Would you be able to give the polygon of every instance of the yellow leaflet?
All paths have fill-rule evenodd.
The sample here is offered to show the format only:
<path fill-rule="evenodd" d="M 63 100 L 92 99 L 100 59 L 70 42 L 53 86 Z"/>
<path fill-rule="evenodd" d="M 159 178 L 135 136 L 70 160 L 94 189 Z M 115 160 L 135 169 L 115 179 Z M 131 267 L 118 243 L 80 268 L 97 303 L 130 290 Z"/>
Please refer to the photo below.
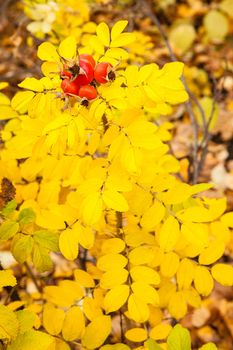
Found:
<path fill-rule="evenodd" d="M 168 307 L 168 310 L 171 315 L 172 316 L 178 320 L 183 317 L 187 312 L 187 304 L 185 300 L 184 296 L 182 292 L 176 292 L 171 296 Z"/>
<path fill-rule="evenodd" d="M 125 246 L 125 242 L 122 239 L 118 238 L 112 238 L 104 240 L 104 241 L 101 248 L 101 252 L 102 254 L 113 253 L 120 253 L 124 250 Z"/>
<path fill-rule="evenodd" d="M 141 342 L 147 339 L 147 331 L 145 329 L 141 328 L 132 328 L 125 333 L 125 337 L 129 340 L 133 342 Z"/>
<path fill-rule="evenodd" d="M 135 282 L 139 281 L 143 282 L 147 284 L 158 285 L 160 282 L 160 277 L 158 273 L 159 272 L 157 272 L 151 268 L 146 266 L 136 266 L 130 269 L 130 274 L 132 278 Z"/>
<path fill-rule="evenodd" d="M 118 285 L 125 283 L 128 277 L 128 271 L 125 269 L 120 269 L 116 267 L 116 269 L 105 272 L 102 276 L 100 280 L 100 284 L 101 288 L 106 289 L 110 289 Z"/>
<path fill-rule="evenodd" d="M 169 216 L 165 221 L 162 226 L 158 234 L 158 238 L 159 246 L 166 252 L 173 250 L 180 237 L 180 230 L 178 221 L 172 216 Z"/>
<path fill-rule="evenodd" d="M 25 91 L 21 92 L 21 91 L 16 93 L 11 102 L 11 104 L 12 108 L 20 113 L 25 113 L 28 109 L 29 104 L 35 95 L 35 93 L 31 91 Z"/>
<path fill-rule="evenodd" d="M 158 292 L 160 300 L 160 307 L 163 308 L 167 307 L 169 303 L 171 297 L 176 291 L 176 285 L 169 281 L 167 281 L 162 285 L 163 286 L 159 288 Z"/>
<path fill-rule="evenodd" d="M 84 223 L 88 225 L 93 225 L 97 223 L 100 219 L 102 214 L 103 206 L 102 199 L 100 193 L 101 192 L 95 192 L 90 194 L 84 199 L 84 200 L 82 204 L 82 214 Z"/>
<path fill-rule="evenodd" d="M 81 339 L 84 333 L 85 329 L 85 320 L 83 314 L 79 306 L 72 306 L 68 311 L 65 316 L 65 317 L 62 329 L 62 335 L 65 341 L 72 341 L 76 339 Z"/>
<path fill-rule="evenodd" d="M 162 142 L 160 140 L 155 134 L 156 130 L 157 132 L 157 127 L 153 123 L 142 120 L 141 120 L 131 123 L 125 130 L 126 134 L 128 135 L 129 139 L 133 146 L 138 147 L 140 147 L 148 150 L 152 150 L 158 147 L 162 147 Z"/>
<path fill-rule="evenodd" d="M 187 289 L 190 287 L 194 277 L 194 264 L 190 259 L 184 258 L 180 263 L 177 271 L 177 275 L 176 276 L 179 289 Z"/>
<path fill-rule="evenodd" d="M 68 125 L 72 118 L 69 114 L 65 113 L 63 113 L 58 117 L 53 120 L 44 127 L 42 134 L 45 135 L 50 132 L 60 128 Z"/>
<path fill-rule="evenodd" d="M 48 349 L 54 341 L 54 338 L 44 332 L 37 331 L 33 330 L 30 330 L 20 335 L 9 345 L 8 346 L 8 350 L 17 350 L 21 349 L 25 350 L 29 350 L 34 349 L 32 350 Z"/>
<path fill-rule="evenodd" d="M 211 268 L 211 273 L 213 277 L 216 281 L 224 286 L 232 286 L 233 284 L 233 267 L 230 265 L 220 263 L 215 265 Z"/>
<path fill-rule="evenodd" d="M 88 320 L 90 320 L 90 321 L 102 315 L 103 313 L 100 307 L 96 301 L 95 299 L 89 297 L 85 297 L 83 301 L 83 311 Z"/>
<path fill-rule="evenodd" d="M 201 298 L 199 294 L 194 288 L 191 287 L 187 290 L 182 291 L 185 299 L 188 304 L 195 308 L 199 308 L 201 305 Z"/>
<path fill-rule="evenodd" d="M 148 246 L 139 246 L 130 251 L 129 255 L 128 255 L 130 263 L 131 263 L 134 265 L 150 264 L 152 261 L 154 257 L 154 252 L 152 247 Z"/>
<path fill-rule="evenodd" d="M 124 284 L 125 285 L 120 285 L 113 288 L 105 295 L 104 302 L 104 308 L 107 314 L 108 313 L 113 312 L 118 310 L 124 305 L 128 298 L 130 290 L 129 291 L 129 286 Z"/>
<path fill-rule="evenodd" d="M 111 40 L 114 40 L 118 38 L 119 36 L 123 31 L 126 27 L 128 23 L 128 21 L 126 20 L 120 20 L 122 21 L 117 21 L 112 28 L 111 33 Z"/>
<path fill-rule="evenodd" d="M 90 249 L 94 244 L 95 237 L 94 234 L 92 227 L 82 227 L 81 229 L 77 231 L 77 232 L 79 243 L 82 247 L 86 249 Z"/>
<path fill-rule="evenodd" d="M 149 319 L 149 309 L 146 303 L 141 300 L 136 294 L 132 293 L 129 298 L 128 301 L 128 316 L 136 322 L 142 323 L 145 322 Z"/>
<path fill-rule="evenodd" d="M 50 43 L 49 42 L 45 42 L 41 44 L 38 49 L 37 55 L 41 60 L 53 62 L 60 62 L 60 58 L 55 47 Z"/>
<path fill-rule="evenodd" d="M 95 52 L 101 55 L 104 55 L 105 51 L 104 49 L 104 45 L 101 42 L 97 36 L 92 36 L 90 39 L 89 43 L 92 48 L 93 48 Z"/>
<path fill-rule="evenodd" d="M 121 33 L 117 38 L 111 41 L 110 47 L 113 48 L 124 46 L 126 46 L 132 43 L 136 40 L 136 37 L 134 33 Z"/>
<path fill-rule="evenodd" d="M 164 254 L 160 266 L 161 274 L 165 277 L 171 278 L 171 277 L 175 275 L 179 266 L 179 257 L 176 253 L 172 252 L 168 252 L 170 253 Z"/>
<path fill-rule="evenodd" d="M 195 267 L 194 276 L 194 285 L 198 293 L 204 296 L 208 296 L 211 292 L 213 288 L 214 285 L 212 276 L 211 275 L 207 268 L 202 266 L 197 266 Z"/>
<path fill-rule="evenodd" d="M 107 24 L 103 22 L 99 24 L 96 29 L 96 33 L 98 38 L 104 46 L 108 47 L 110 43 L 110 32 Z"/>
<path fill-rule="evenodd" d="M 171 325 L 163 323 L 157 325 L 151 329 L 150 334 L 150 338 L 154 339 L 155 340 L 166 339 L 168 335 L 172 329 Z"/>
<path fill-rule="evenodd" d="M 12 287 L 16 285 L 17 283 L 16 279 L 13 274 L 13 271 L 11 270 L 4 270 L 0 271 L 0 289 L 5 286 L 12 286 Z"/>
<path fill-rule="evenodd" d="M 97 262 L 97 266 L 100 270 L 105 271 L 112 270 L 116 269 L 116 267 L 120 269 L 122 268 L 122 269 L 127 265 L 128 261 L 128 259 L 122 255 L 120 254 L 113 253 L 109 253 L 99 258 Z"/>
<path fill-rule="evenodd" d="M 59 306 L 64 307 L 69 307 L 73 304 L 78 300 L 80 300 L 83 296 L 83 290 L 78 283 L 73 281 L 67 280 L 62 280 L 64 281 L 60 282 L 59 286 L 46 286 L 44 289 L 44 295 L 47 300 L 52 303 Z"/>
<path fill-rule="evenodd" d="M 195 206 L 186 209 L 178 213 L 177 212 L 177 216 L 180 220 L 184 221 L 195 222 L 199 223 L 200 222 L 209 222 L 213 220 L 212 215 L 210 210 L 201 206 Z"/>
<path fill-rule="evenodd" d="M 165 208 L 163 204 L 156 200 L 155 200 L 154 204 L 144 213 L 140 222 L 142 227 L 148 230 L 151 230 L 161 222 L 164 217 L 165 213 Z"/>
<path fill-rule="evenodd" d="M 183 183 L 177 183 L 174 187 L 170 189 L 166 192 L 159 195 L 160 200 L 161 200 L 165 203 L 170 205 L 173 204 L 177 204 L 183 202 L 185 202 L 192 194 L 192 188 L 190 185 Z"/>
<path fill-rule="evenodd" d="M 70 59 L 71 60 L 75 58 L 77 53 L 76 42 L 76 40 L 74 36 L 69 36 L 61 42 L 59 46 L 58 51 L 60 55 L 61 56 L 66 59 Z"/>
<path fill-rule="evenodd" d="M 188 242 L 194 246 L 198 247 L 203 248 L 207 247 L 209 242 L 208 233 L 208 228 L 202 224 L 194 223 L 193 223 L 189 222 L 191 223 L 186 223 L 181 226 L 181 232 L 182 234 Z"/>
<path fill-rule="evenodd" d="M 220 219 L 222 223 L 226 225 L 228 227 L 233 228 L 233 212 L 230 212 L 225 214 L 220 218 L 222 219 Z"/>
<path fill-rule="evenodd" d="M 76 234 L 75 230 L 67 229 L 61 233 L 59 239 L 59 248 L 64 257 L 69 260 L 73 260 L 77 258 L 78 254 L 78 243 L 79 243 L 77 234 Z"/>
<path fill-rule="evenodd" d="M 102 197 L 104 202 L 106 206 L 114 210 L 122 212 L 128 211 L 129 208 L 126 200 L 122 194 L 116 191 L 108 189 L 104 191 Z"/>
<path fill-rule="evenodd" d="M 153 287 L 146 283 L 138 281 L 139 282 L 133 282 L 131 286 L 132 290 L 137 297 L 141 299 L 144 303 L 149 304 L 156 306 L 159 306 L 159 297 L 158 293 Z"/>
<path fill-rule="evenodd" d="M 219 239 L 217 240 L 211 241 L 208 247 L 203 250 L 199 256 L 199 263 L 205 265 L 209 265 L 217 261 L 224 253 L 225 248 L 225 244 L 221 241 Z"/>
<path fill-rule="evenodd" d="M 65 317 L 65 313 L 64 310 L 56 308 L 51 304 L 47 303 L 44 307 L 43 314 L 43 325 L 45 329 L 49 334 L 53 335 L 57 335 L 61 332 L 63 323 Z"/>
<path fill-rule="evenodd" d="M 3 305 L 0 305 L 0 339 L 6 339 L 11 340 L 15 338 L 16 338 L 19 328 L 19 323 L 15 313 L 7 307 Z"/>
<path fill-rule="evenodd" d="M 100 316 L 96 318 L 86 327 L 84 335 L 82 338 L 82 345 L 88 349 L 94 349 L 100 347 L 104 342 L 110 333 L 112 324 L 111 323 L 111 317 L 109 316 Z"/>
<path fill-rule="evenodd" d="M 42 92 L 44 91 L 44 87 L 41 81 L 35 78 L 26 78 L 19 84 L 17 85 L 22 88 L 23 88 L 37 92 Z"/>
<path fill-rule="evenodd" d="M 74 269 L 74 276 L 76 281 L 82 286 L 86 288 L 93 288 L 95 285 L 94 281 L 91 275 L 85 271 L 80 269 L 76 269 L 75 271 Z"/>

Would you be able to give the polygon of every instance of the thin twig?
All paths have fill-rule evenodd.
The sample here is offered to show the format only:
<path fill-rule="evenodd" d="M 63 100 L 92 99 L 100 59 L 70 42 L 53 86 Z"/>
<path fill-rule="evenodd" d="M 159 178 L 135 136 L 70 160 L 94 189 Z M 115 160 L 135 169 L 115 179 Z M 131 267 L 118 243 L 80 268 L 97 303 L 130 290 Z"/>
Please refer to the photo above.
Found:
<path fill-rule="evenodd" d="M 28 274 L 31 278 L 34 284 L 38 291 L 38 292 L 42 293 L 43 291 L 42 287 L 38 282 L 33 272 L 27 262 L 24 263 L 24 264 L 26 268 Z"/>

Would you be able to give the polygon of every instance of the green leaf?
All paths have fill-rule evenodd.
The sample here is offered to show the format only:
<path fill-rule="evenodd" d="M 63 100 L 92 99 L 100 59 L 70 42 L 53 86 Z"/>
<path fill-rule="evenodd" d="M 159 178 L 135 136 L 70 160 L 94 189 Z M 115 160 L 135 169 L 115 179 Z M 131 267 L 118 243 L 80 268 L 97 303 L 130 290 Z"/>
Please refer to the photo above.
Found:
<path fill-rule="evenodd" d="M 8 340 L 14 339 L 17 335 L 19 327 L 19 323 L 18 321 L 15 313 L 7 307 L 3 305 L 0 305 L 0 339 L 10 339 Z"/>
<path fill-rule="evenodd" d="M 39 230 L 41 231 L 36 231 L 33 236 L 35 242 L 37 243 L 44 248 L 48 249 L 50 251 L 58 252 L 59 250 L 59 236 L 57 232 L 46 230 Z"/>
<path fill-rule="evenodd" d="M 162 349 L 159 345 L 155 340 L 150 338 L 151 339 L 149 339 L 144 343 L 148 349 L 149 350 L 162 350 Z"/>
<path fill-rule="evenodd" d="M 189 331 L 181 326 L 182 325 L 177 324 L 172 330 L 169 335 L 167 339 L 167 343 L 168 347 L 167 350 L 191 350 L 191 340 L 190 336 Z"/>
<path fill-rule="evenodd" d="M 18 219 L 19 219 L 20 223 L 24 224 L 28 224 L 34 222 L 36 217 L 36 215 L 32 209 L 30 208 L 26 208 L 20 211 Z"/>
<path fill-rule="evenodd" d="M 12 242 L 12 253 L 15 258 L 18 262 L 22 264 L 24 262 L 30 257 L 32 250 L 34 242 L 31 236 L 30 235 L 18 234 L 14 237 L 14 238 Z"/>
<path fill-rule="evenodd" d="M 47 334 L 42 332 L 33 330 L 31 330 L 19 335 L 9 346 L 8 344 L 7 350 L 45 350 L 53 343 L 54 339 L 54 338 Z"/>
<path fill-rule="evenodd" d="M 8 221 L 3 222 L 1 226 L 0 227 L 0 240 L 7 240 L 14 236 L 17 232 L 19 228 L 19 225 L 16 221 L 10 220 Z"/>
<path fill-rule="evenodd" d="M 32 259 L 33 263 L 38 271 L 40 272 L 44 272 L 52 269 L 53 264 L 49 254 L 49 250 L 37 244 L 34 245 L 34 246 Z"/>
<path fill-rule="evenodd" d="M 36 316 L 35 315 L 32 311 L 26 310 L 20 310 L 16 312 L 16 315 L 18 319 L 19 323 L 19 334 L 22 334 L 28 331 L 33 327 L 35 320 Z"/>
<path fill-rule="evenodd" d="M 229 29 L 229 25 L 228 20 L 224 14 L 223 15 L 220 11 L 214 10 L 210 10 L 204 18 L 204 26 L 207 33 L 209 39 L 212 40 L 216 40 L 220 41 L 224 40 L 224 39 L 227 34 Z"/>
<path fill-rule="evenodd" d="M 15 210 L 17 206 L 17 202 L 15 200 L 11 200 L 11 201 L 6 204 L 6 205 L 2 210 L 2 215 L 6 217 L 7 217 Z"/>

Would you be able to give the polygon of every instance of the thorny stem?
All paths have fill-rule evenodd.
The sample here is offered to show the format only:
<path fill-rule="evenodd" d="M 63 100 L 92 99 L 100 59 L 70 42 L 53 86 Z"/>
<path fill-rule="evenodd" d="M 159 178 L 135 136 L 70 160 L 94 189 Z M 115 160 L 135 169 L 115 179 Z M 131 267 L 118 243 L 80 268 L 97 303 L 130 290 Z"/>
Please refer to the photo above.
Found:
<path fill-rule="evenodd" d="M 38 282 L 33 272 L 27 262 L 24 263 L 24 264 L 26 268 L 28 274 L 31 278 L 38 291 L 38 292 L 42 293 L 43 291 L 43 290 L 41 286 Z"/>

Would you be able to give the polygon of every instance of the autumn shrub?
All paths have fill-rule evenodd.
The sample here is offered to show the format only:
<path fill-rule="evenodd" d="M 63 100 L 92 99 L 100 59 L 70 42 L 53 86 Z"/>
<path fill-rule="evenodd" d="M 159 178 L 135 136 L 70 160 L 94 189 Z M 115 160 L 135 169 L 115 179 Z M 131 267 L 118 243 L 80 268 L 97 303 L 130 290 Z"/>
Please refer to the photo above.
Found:
<path fill-rule="evenodd" d="M 4 303 L 0 308 L 0 336 L 3 348 L 10 350 L 46 349 L 50 350 L 87 349 L 148 349 L 191 350 L 190 335 L 179 325 L 172 328 L 169 321 L 182 319 L 189 311 L 200 306 L 201 298 L 210 295 L 216 281 L 225 286 L 233 286 L 233 267 L 220 260 L 231 237 L 232 213 L 226 213 L 226 199 L 207 198 L 200 193 L 211 188 L 210 184 L 191 185 L 181 181 L 176 175 L 180 167 L 179 161 L 171 155 L 167 143 L 172 137 L 172 125 L 159 117 L 170 113 L 173 106 L 187 101 L 188 95 L 182 83 L 183 62 L 168 63 L 161 68 L 156 64 L 135 65 L 129 63 L 128 47 L 133 45 L 136 35 L 124 31 L 128 21 L 117 21 L 111 29 L 104 23 L 97 25 L 95 34 L 88 33 L 88 40 L 78 43 L 73 33 L 59 43 L 44 42 L 39 46 L 38 57 L 43 61 L 41 69 L 44 76 L 40 79 L 27 78 L 19 85 L 22 90 L 16 93 L 12 100 L 2 97 L 1 114 L 5 121 L 1 136 L 3 143 L 0 154 L 0 175 L 2 179 L 0 239 L 4 248 L 10 249 L 22 273 L 28 271 L 37 291 L 27 292 L 20 277 L 17 284 L 12 268 L 0 271 Z M 103 83 L 92 79 L 89 85 L 96 89 L 97 97 L 93 99 L 83 97 L 77 92 L 64 90 L 63 82 L 72 83 L 83 73 L 78 68 L 80 54 L 92 55 L 97 64 L 104 62 L 110 63 L 115 74 Z M 216 350 L 215 344 L 205 344 L 201 350 Z M 70 260 L 68 271 L 64 272 L 61 265 Z M 17 292 L 16 300 L 10 298 L 15 287 Z"/>

